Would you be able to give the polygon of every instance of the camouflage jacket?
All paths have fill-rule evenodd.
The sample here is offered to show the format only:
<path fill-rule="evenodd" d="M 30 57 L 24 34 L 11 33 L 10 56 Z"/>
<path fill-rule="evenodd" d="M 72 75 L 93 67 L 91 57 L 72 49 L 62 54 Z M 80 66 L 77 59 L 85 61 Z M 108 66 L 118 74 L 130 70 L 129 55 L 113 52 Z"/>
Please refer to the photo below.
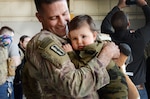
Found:
<path fill-rule="evenodd" d="M 76 69 L 74 65 L 71 61 L 68 55 L 61 47 L 63 43 L 67 43 L 67 41 L 47 31 L 41 31 L 41 32 L 34 36 L 28 44 L 26 52 L 26 56 L 27 62 L 23 70 L 23 85 L 25 96 L 29 99 L 81 99 L 99 99 L 97 94 L 96 91 L 100 88 L 108 84 L 110 79 L 108 74 L 106 68 L 103 67 L 101 63 L 97 58 L 94 58 L 86 64 L 89 64 L 79 69 Z"/>
<path fill-rule="evenodd" d="M 119 67 L 117 66 L 113 60 L 111 60 L 107 67 L 107 70 L 110 76 L 110 83 L 105 86 L 104 87 L 99 89 L 98 91 L 100 98 L 107 99 L 127 99 L 128 95 L 128 91 L 126 90 L 128 90 L 127 85 L 124 74 L 120 71 Z M 101 50 L 103 46 L 103 42 L 99 41 L 96 42 L 87 46 L 83 48 L 84 49 L 80 51 L 76 51 L 68 52 L 68 54 L 71 60 L 75 65 L 76 68 L 80 68 L 86 64 L 93 58 L 97 56 Z"/>
<path fill-rule="evenodd" d="M 84 50 L 78 51 L 72 51 L 68 52 L 68 54 L 71 60 L 77 69 L 82 67 L 86 65 L 84 64 L 86 64 L 95 57 L 97 57 L 97 56 L 101 50 L 103 46 L 103 42 L 99 41 L 98 41 L 94 43 L 86 46 L 82 49 Z"/>

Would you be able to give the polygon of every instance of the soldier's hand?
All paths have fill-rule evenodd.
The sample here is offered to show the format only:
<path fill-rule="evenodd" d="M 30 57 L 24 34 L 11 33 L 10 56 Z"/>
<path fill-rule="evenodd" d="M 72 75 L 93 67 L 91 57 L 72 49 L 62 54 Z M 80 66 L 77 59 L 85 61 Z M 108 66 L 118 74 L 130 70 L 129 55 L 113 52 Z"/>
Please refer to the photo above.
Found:
<path fill-rule="evenodd" d="M 105 50 L 109 55 L 112 59 L 117 58 L 120 56 L 120 51 L 118 46 L 113 42 L 109 42 L 105 44 L 103 48 L 103 50 Z"/>
<path fill-rule="evenodd" d="M 138 0 L 136 1 L 138 6 L 143 7 L 141 6 L 147 5 L 147 2 L 144 0 Z"/>
<path fill-rule="evenodd" d="M 120 55 L 120 51 L 117 45 L 113 42 L 109 42 L 105 44 L 99 56 L 98 57 L 98 58 L 103 65 L 103 66 L 107 66 L 109 64 L 110 60 L 115 59 L 113 58 L 118 58 Z"/>

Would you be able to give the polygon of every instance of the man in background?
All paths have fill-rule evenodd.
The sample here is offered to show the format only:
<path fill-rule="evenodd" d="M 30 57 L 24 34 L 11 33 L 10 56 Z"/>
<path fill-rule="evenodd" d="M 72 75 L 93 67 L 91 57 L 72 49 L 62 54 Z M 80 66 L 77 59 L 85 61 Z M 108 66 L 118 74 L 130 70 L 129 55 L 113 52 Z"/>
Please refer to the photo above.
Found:
<path fill-rule="evenodd" d="M 145 17 L 145 22 L 144 26 L 140 27 L 136 30 L 134 31 L 129 29 L 130 24 L 126 14 L 122 11 L 123 8 L 128 7 L 126 0 L 119 0 L 118 4 L 110 11 L 104 19 L 101 26 L 101 32 L 110 34 L 110 36 L 115 43 L 117 44 L 124 43 L 128 44 L 131 48 L 133 57 L 133 62 L 127 65 L 127 72 L 129 76 L 135 85 L 139 92 L 141 99 L 148 99 L 147 96 L 147 92 L 145 87 L 146 77 L 146 65 L 144 53 L 144 48 L 145 50 L 146 45 L 150 40 L 150 18 L 150 8 L 146 1 L 144 0 L 136 0 L 135 4 L 141 8 Z M 113 31 L 112 32 L 112 27 L 115 30 Z"/>
<path fill-rule="evenodd" d="M 3 99 L 14 99 L 14 91 L 13 82 L 15 74 L 15 70 L 17 66 L 21 63 L 19 52 L 19 50 L 17 44 L 16 44 L 12 41 L 8 47 L 8 59 L 9 57 L 8 65 L 9 63 L 8 69 L 9 67 L 8 72 L 8 76 L 6 82 L 4 84 L 0 85 L 0 98 Z M 0 31 L 0 35 L 8 35 L 12 37 L 14 36 L 14 30 L 7 26 L 2 26 L 4 27 L 1 27 Z"/>

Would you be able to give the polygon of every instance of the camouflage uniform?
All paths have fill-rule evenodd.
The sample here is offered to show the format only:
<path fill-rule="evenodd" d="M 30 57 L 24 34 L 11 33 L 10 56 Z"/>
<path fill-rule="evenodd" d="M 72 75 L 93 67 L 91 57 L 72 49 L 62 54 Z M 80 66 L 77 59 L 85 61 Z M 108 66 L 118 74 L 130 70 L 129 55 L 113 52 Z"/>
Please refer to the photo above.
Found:
<path fill-rule="evenodd" d="M 84 47 L 83 50 L 79 51 L 74 51 L 68 52 L 68 54 L 71 60 L 77 69 L 78 69 L 85 66 L 85 64 L 86 66 L 88 62 L 98 55 L 98 54 L 102 48 L 103 44 L 103 42 L 99 41 L 95 42 L 97 43 L 91 44 L 89 45 Z"/>
<path fill-rule="evenodd" d="M 122 73 L 118 67 L 119 66 L 116 66 L 114 62 L 111 59 L 111 61 L 107 67 L 108 72 L 110 76 L 110 83 L 102 88 L 98 90 L 98 92 L 100 96 L 100 98 L 105 99 L 127 99 L 128 95 L 128 90 L 127 85 L 124 74 Z M 82 51 L 76 51 L 68 52 L 68 54 L 70 57 L 71 61 L 75 64 L 76 68 L 80 68 L 82 67 L 93 58 L 98 55 L 102 48 L 103 44 L 103 42 L 97 41 L 96 43 L 89 45 L 85 47 L 84 48 Z"/>
<path fill-rule="evenodd" d="M 108 68 L 108 72 L 110 76 L 110 83 L 107 85 L 99 89 L 98 92 L 99 96 L 103 98 L 101 99 L 128 99 L 128 89 L 126 81 L 124 74 L 120 71 L 118 67 L 116 65 L 114 66 L 109 69 Z"/>
<path fill-rule="evenodd" d="M 97 58 L 92 59 L 92 60 L 87 63 L 88 65 L 83 67 L 79 69 L 76 69 L 74 65 L 71 61 L 69 57 L 61 47 L 63 43 L 67 43 L 65 42 L 67 41 L 59 37 L 52 33 L 43 30 L 32 38 L 27 47 L 26 54 L 27 62 L 23 70 L 23 86 L 25 94 L 27 97 L 27 99 L 99 99 L 96 91 L 100 88 L 104 86 L 109 83 L 109 76 L 106 69 L 105 69 Z"/>

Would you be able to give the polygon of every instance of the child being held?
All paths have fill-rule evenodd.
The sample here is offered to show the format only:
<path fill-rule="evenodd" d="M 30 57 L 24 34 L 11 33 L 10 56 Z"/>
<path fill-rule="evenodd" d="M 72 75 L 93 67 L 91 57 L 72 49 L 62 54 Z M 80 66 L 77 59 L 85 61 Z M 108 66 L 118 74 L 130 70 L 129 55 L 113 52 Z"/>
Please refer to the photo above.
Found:
<path fill-rule="evenodd" d="M 90 16 L 86 15 L 80 15 L 75 17 L 74 17 L 69 24 L 69 32 L 68 36 L 71 42 L 71 46 L 70 44 L 65 44 L 63 47 L 66 52 L 68 52 L 68 54 L 71 60 L 74 64 L 76 68 L 79 68 L 86 65 L 88 66 L 88 61 L 89 61 L 93 58 L 98 56 L 101 51 L 101 50 L 105 45 L 107 42 L 108 41 L 104 41 L 98 40 L 97 34 L 98 36 L 98 32 L 95 25 L 93 20 Z M 110 83 L 99 90 L 98 92 L 101 99 L 127 99 L 128 95 L 128 88 L 125 75 L 119 68 L 113 59 L 112 59 L 107 67 L 107 70 L 110 76 Z"/>
<path fill-rule="evenodd" d="M 0 45 L 4 47 L 10 45 L 12 41 L 12 37 L 8 35 L 0 35 Z"/>

